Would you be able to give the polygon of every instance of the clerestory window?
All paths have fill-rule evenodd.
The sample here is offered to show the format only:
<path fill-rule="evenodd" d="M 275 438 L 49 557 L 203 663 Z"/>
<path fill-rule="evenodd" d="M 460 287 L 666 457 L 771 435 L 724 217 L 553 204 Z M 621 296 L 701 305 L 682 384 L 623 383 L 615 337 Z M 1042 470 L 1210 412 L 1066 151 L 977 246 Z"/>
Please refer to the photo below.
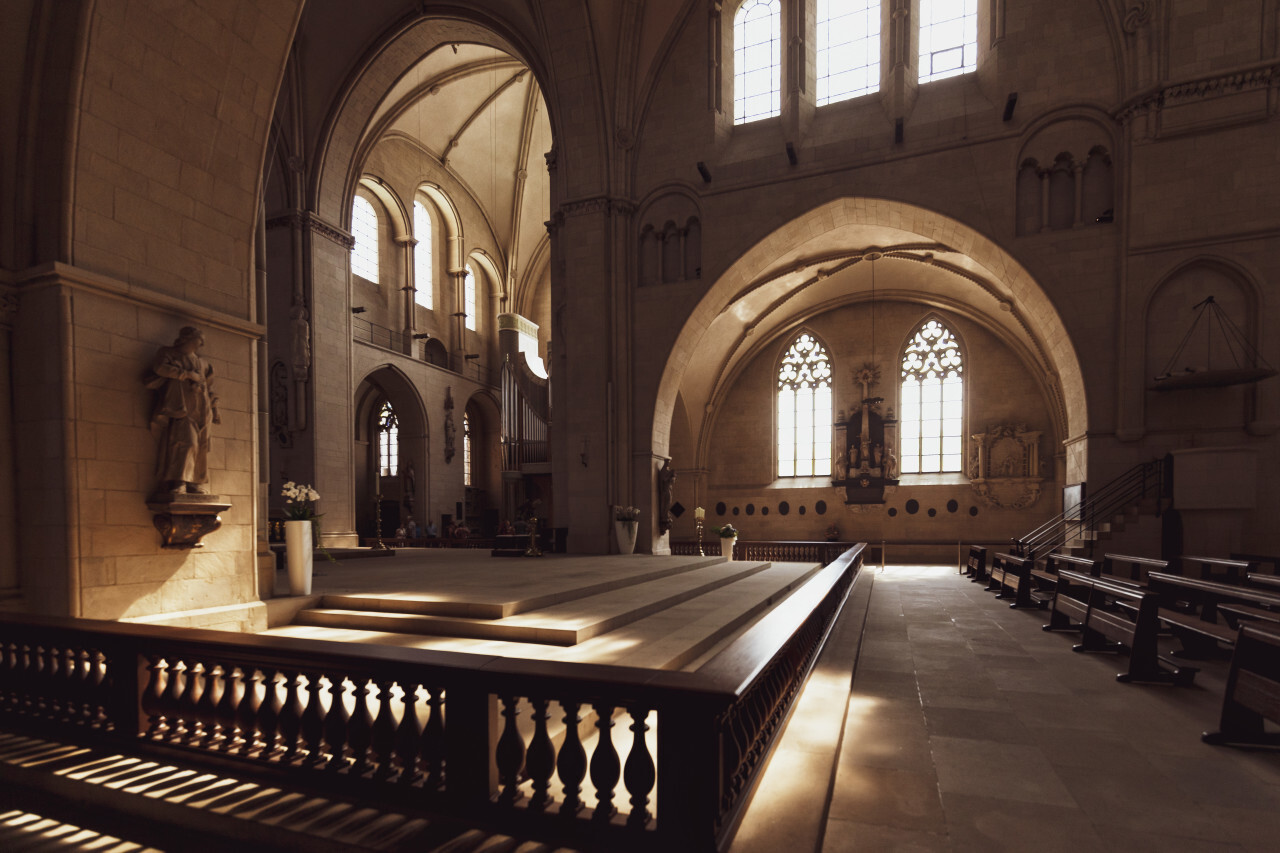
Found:
<path fill-rule="evenodd" d="M 414 271 L 415 303 L 430 310 L 434 308 L 433 291 L 432 223 L 429 212 L 422 202 L 414 201 L 414 235 L 416 242 L 414 249 Z"/>
<path fill-rule="evenodd" d="M 904 349 L 901 368 L 900 455 L 901 474 L 955 472 L 962 471 L 964 381 L 961 348 L 955 336 L 937 317 L 922 322 Z"/>
<path fill-rule="evenodd" d="M 781 100 L 781 0 L 746 0 L 737 11 L 734 22 L 734 61 L 735 125 L 779 115 Z"/>
<path fill-rule="evenodd" d="M 351 253 L 351 272 L 375 283 L 379 282 L 379 247 L 378 243 L 379 229 L 378 217 L 375 208 L 368 199 L 357 195 L 353 202 L 352 225 L 352 233 L 355 242 Z"/>
<path fill-rule="evenodd" d="M 817 33 L 817 81 L 816 104 L 822 106 L 879 91 L 880 78 L 880 0 L 818 0 L 816 21 Z"/>
<path fill-rule="evenodd" d="M 977 12 L 978 0 L 920 0 L 919 57 L 919 81 L 923 83 L 971 72 L 976 69 L 977 49 Z"/>
<path fill-rule="evenodd" d="M 818 339 L 809 333 L 800 333 L 782 357 L 777 376 L 777 468 L 779 477 L 826 476 L 831 475 L 831 456 L 833 421 L 832 408 L 831 363 L 826 349 Z"/>
<path fill-rule="evenodd" d="M 475 276 L 469 264 L 465 267 L 464 286 L 464 295 L 465 327 L 469 330 L 475 331 L 477 327 L 476 314 L 476 285 Z"/>

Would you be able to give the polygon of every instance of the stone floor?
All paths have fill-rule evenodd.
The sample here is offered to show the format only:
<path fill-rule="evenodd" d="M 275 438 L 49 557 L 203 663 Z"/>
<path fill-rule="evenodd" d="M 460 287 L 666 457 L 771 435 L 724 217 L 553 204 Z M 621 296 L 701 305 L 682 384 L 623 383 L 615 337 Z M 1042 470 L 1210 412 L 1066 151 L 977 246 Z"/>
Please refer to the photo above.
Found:
<path fill-rule="evenodd" d="M 1200 733 L 1217 727 L 1227 661 L 1205 662 L 1192 688 L 1126 685 L 1113 680 L 1120 662 L 1111 656 L 1072 654 L 1075 635 L 1043 632 L 1044 613 L 1012 609 L 949 567 L 891 566 L 875 572 L 863 644 L 852 683 L 821 850 L 830 853 L 856 850 L 1273 851 L 1280 848 L 1280 754 L 1204 746 Z M 734 851 L 754 850 L 748 822 Z"/>

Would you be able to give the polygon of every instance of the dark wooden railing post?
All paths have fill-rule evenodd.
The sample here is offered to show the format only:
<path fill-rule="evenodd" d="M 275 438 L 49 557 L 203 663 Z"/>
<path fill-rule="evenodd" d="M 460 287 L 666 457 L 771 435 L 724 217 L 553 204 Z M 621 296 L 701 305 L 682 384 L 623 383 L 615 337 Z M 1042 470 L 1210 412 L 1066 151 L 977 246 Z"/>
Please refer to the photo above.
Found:
<path fill-rule="evenodd" d="M 446 736 L 444 740 L 445 790 L 449 800 L 460 814 L 474 813 L 488 805 L 490 796 L 496 789 L 496 766 L 494 754 L 497 740 L 498 718 L 496 697 L 483 690 L 451 687 L 445 692 Z"/>

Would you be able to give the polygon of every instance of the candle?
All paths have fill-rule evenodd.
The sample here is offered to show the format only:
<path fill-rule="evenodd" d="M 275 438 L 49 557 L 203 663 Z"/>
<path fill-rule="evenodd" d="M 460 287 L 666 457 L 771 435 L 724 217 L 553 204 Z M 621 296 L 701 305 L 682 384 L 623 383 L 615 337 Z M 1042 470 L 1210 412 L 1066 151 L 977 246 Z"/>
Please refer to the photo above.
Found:
<path fill-rule="evenodd" d="M 695 519 L 700 521 L 705 519 L 705 509 L 701 507 L 695 507 Z"/>

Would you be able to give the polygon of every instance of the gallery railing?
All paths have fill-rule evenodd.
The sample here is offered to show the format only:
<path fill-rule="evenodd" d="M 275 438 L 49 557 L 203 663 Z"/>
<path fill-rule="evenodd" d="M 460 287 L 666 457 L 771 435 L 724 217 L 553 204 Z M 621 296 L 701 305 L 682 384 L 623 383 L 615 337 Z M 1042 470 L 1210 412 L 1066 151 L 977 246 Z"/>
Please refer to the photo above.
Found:
<path fill-rule="evenodd" d="M 734 559 L 752 561 L 802 562 L 816 562 L 826 565 L 857 544 L 850 542 L 838 542 L 814 540 L 775 541 L 765 540 L 748 540 L 738 539 L 734 548 Z M 671 543 L 671 554 L 684 556 L 699 555 L 699 542 L 679 541 Z M 708 535 L 702 542 L 702 554 L 709 556 L 722 555 L 722 539 L 715 535 Z"/>
<path fill-rule="evenodd" d="M 49 617 L 12 616 L 0 623 L 0 725 L 68 741 L 112 744 L 111 748 L 228 767 L 295 789 L 312 790 L 418 813 L 462 817 L 478 827 L 581 849 L 707 851 L 726 848 L 779 731 L 858 574 L 864 547 L 849 549 L 697 671 L 681 672 L 515 659 L 504 657 Z M 621 724 L 628 730 L 620 754 L 613 730 Z"/>

